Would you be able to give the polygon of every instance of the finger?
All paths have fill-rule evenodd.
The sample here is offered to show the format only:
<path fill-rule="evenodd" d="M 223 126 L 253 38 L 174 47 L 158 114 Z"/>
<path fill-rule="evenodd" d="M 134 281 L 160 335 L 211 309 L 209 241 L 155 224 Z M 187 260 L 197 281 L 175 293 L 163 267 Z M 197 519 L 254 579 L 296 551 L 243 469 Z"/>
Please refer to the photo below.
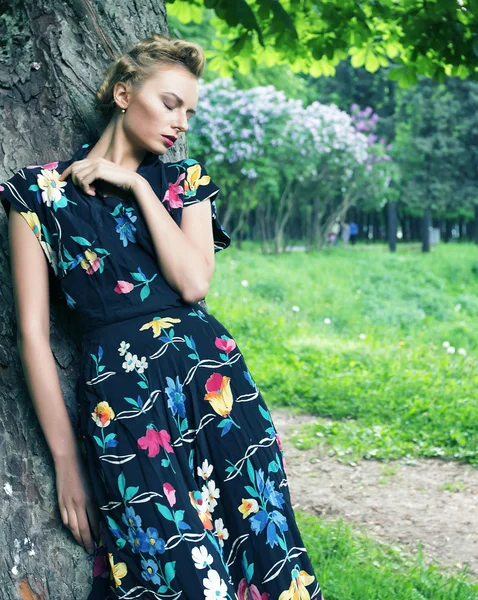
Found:
<path fill-rule="evenodd" d="M 64 505 L 60 505 L 62 506 L 59 506 L 61 516 L 63 524 L 64 524 L 67 528 L 69 524 L 68 517 L 68 512 L 65 506 Z"/>
<path fill-rule="evenodd" d="M 84 547 L 82 538 L 79 532 L 77 516 L 74 507 L 70 506 L 68 510 L 68 520 L 69 524 L 68 526 L 75 539 L 79 545 Z"/>
<path fill-rule="evenodd" d="M 88 519 L 94 536 L 98 544 L 101 535 L 100 530 L 100 523 L 99 518 L 98 511 L 93 502 L 88 503 L 86 508 L 87 512 Z"/>
<path fill-rule="evenodd" d="M 74 175 L 73 179 L 75 184 L 83 190 L 86 194 L 93 195 L 96 193 L 95 186 L 91 185 L 95 178 L 95 170 L 93 165 L 87 164 L 75 169 Z"/>
<path fill-rule="evenodd" d="M 70 164 L 65 170 L 64 169 L 60 175 L 59 179 L 60 181 L 64 181 L 70 174 L 74 163 Z"/>
<path fill-rule="evenodd" d="M 88 553 L 92 554 L 94 551 L 94 545 L 88 520 L 87 515 L 85 508 L 78 508 L 77 511 L 77 516 L 79 528 L 79 532 L 82 540 L 83 545 Z"/>

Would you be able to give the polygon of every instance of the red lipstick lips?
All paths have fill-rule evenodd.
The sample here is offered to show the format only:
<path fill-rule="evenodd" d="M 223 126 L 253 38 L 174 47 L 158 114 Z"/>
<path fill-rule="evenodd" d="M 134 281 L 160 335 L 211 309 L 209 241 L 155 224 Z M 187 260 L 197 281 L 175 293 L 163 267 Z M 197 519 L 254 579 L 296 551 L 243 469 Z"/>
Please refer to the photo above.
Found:
<path fill-rule="evenodd" d="M 168 147 L 171 147 L 175 142 L 177 138 L 174 136 L 170 136 L 162 135 L 162 137 L 165 143 Z"/>

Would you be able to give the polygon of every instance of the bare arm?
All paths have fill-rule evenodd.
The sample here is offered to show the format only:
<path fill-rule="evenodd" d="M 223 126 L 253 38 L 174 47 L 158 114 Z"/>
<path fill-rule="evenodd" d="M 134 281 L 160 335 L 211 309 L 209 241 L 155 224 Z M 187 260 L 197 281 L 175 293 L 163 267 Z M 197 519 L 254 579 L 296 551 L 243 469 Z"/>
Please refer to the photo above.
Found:
<path fill-rule="evenodd" d="M 67 412 L 53 355 L 51 350 L 49 333 L 50 323 L 48 272 L 47 262 L 40 246 L 27 222 L 17 211 L 12 209 L 9 220 L 9 239 L 13 288 L 17 320 L 17 340 L 20 357 L 30 396 L 55 464 L 61 516 L 63 521 L 72 531 L 77 541 L 85 547 L 93 548 L 85 513 L 82 507 L 89 506 L 88 510 L 94 515 L 86 490 L 80 453 L 71 422 Z"/>
<path fill-rule="evenodd" d="M 146 221 L 152 238 L 160 268 L 169 285 L 178 291 L 187 302 L 196 302 L 204 298 L 207 294 L 215 265 L 213 236 L 211 214 L 211 202 L 205 200 L 183 210 L 180 228 L 171 218 L 168 212 L 156 195 L 147 180 L 139 176 L 132 189 L 136 197 Z"/>

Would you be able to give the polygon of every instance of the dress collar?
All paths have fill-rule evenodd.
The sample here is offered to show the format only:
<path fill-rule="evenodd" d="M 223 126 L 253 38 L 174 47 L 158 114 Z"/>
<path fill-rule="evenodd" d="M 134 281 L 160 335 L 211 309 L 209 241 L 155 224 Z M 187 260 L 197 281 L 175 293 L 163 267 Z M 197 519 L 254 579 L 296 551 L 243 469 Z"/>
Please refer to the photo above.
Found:
<path fill-rule="evenodd" d="M 142 175 L 158 162 L 161 162 L 158 155 L 148 151 L 141 162 L 136 172 Z M 92 148 L 96 143 L 91 144 L 85 143 L 79 148 L 78 148 L 69 161 L 71 165 L 75 161 L 84 159 Z"/>
<path fill-rule="evenodd" d="M 140 164 L 136 172 L 145 178 L 151 185 L 158 198 L 162 198 L 164 193 L 163 186 L 166 180 L 166 176 L 163 162 L 159 157 L 159 156 L 151 152 L 147 152 Z M 76 150 L 72 157 L 67 162 L 65 166 L 67 166 L 75 161 L 84 159 L 95 144 L 96 142 L 90 144 L 86 143 Z M 98 195 L 102 196 L 101 192 L 98 192 Z"/>

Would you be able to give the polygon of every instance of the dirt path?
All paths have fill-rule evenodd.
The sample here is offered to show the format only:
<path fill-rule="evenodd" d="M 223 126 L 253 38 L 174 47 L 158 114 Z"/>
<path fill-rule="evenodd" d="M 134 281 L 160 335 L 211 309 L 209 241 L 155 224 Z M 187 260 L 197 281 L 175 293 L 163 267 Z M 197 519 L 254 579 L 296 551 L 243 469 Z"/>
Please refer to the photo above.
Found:
<path fill-rule="evenodd" d="M 417 549 L 417 543 L 421 540 L 424 552 L 430 563 L 435 560 L 442 566 L 454 569 L 463 567 L 468 562 L 469 572 L 478 577 L 478 470 L 466 465 L 435 459 L 419 459 L 412 465 L 396 461 L 387 463 L 371 460 L 362 460 L 354 466 L 342 463 L 333 457 L 329 457 L 324 449 L 299 450 L 288 439 L 299 432 L 300 426 L 315 419 L 307 415 L 293 415 L 282 409 L 271 409 L 273 420 L 283 443 L 293 507 L 327 518 L 342 518 L 350 523 L 364 525 L 368 534 L 373 534 L 384 541 L 404 544 L 414 553 Z M 450 491 L 441 486 L 449 486 L 459 491 Z"/>

